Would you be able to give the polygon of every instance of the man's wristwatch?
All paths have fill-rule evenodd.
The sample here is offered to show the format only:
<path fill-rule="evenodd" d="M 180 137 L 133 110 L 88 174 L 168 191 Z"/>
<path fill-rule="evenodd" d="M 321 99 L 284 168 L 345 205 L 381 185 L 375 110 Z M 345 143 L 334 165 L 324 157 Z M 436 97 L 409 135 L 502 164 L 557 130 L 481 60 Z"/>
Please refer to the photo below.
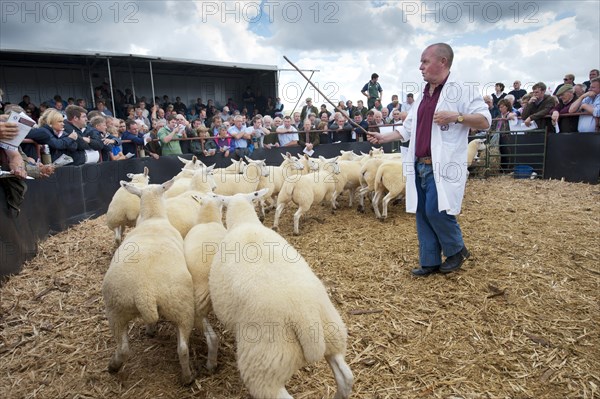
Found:
<path fill-rule="evenodd" d="M 456 123 L 462 123 L 464 122 L 464 118 L 463 114 L 459 112 L 459 114 L 457 118 Z"/>

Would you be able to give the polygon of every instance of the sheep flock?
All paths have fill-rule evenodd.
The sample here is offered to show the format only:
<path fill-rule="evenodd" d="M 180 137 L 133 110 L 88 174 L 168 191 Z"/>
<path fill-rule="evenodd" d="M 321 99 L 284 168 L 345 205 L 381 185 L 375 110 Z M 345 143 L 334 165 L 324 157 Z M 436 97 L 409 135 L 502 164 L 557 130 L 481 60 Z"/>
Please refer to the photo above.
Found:
<path fill-rule="evenodd" d="M 365 200 L 370 201 L 376 218 L 385 221 L 389 201 L 403 198 L 405 186 L 401 156 L 374 149 L 368 154 L 358 155 L 349 150 L 332 159 L 286 154 L 281 165 L 273 167 L 260 160 L 242 159 L 223 169 L 206 166 L 195 157 L 190 160 L 179 158 L 183 164 L 181 172 L 163 184 L 149 184 L 151 173 L 146 167 L 141 175 L 129 174 L 130 182 L 122 181 L 108 208 L 107 227 L 115 233 L 116 249 L 102 285 L 106 314 L 116 347 L 108 365 L 109 372 L 118 373 L 130 356 L 128 332 L 129 322 L 139 317 L 146 326 L 147 334 L 152 335 L 159 318 L 173 323 L 177 332 L 177 352 L 181 369 L 181 381 L 185 386 L 193 383 L 197 375 L 190 365 L 189 340 L 193 327 L 203 332 L 207 344 L 206 372 L 217 372 L 219 339 L 209 320 L 209 314 L 213 312 L 226 329 L 235 333 L 237 367 L 244 384 L 254 398 L 291 398 L 285 387 L 286 382 L 302 367 L 325 359 L 330 367 L 337 386 L 335 399 L 350 398 L 354 377 L 345 359 L 347 335 L 346 326 L 330 299 L 325 287 L 302 256 L 278 233 L 279 221 L 286 207 L 297 207 L 293 217 L 293 234 L 300 235 L 300 222 L 314 206 L 328 206 L 333 213 L 342 209 L 340 198 L 347 197 L 348 208 L 358 199 L 358 212 L 365 212 Z M 252 325 L 260 330 L 257 339 L 250 339 L 239 332 Z M 273 226 L 263 226 L 265 212 L 275 211 Z M 125 227 L 133 228 L 124 236 Z"/>

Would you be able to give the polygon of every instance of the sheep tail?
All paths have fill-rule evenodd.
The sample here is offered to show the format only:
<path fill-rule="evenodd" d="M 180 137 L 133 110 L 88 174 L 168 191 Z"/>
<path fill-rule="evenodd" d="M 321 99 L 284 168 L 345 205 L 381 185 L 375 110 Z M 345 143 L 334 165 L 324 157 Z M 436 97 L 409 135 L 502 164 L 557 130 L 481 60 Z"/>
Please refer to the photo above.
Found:
<path fill-rule="evenodd" d="M 305 359 L 308 363 L 313 363 L 318 361 L 323 358 L 326 349 L 325 336 L 325 327 L 318 313 L 312 314 L 304 314 L 303 326 L 295 325 L 292 327 L 297 338 L 302 348 Z"/>
<path fill-rule="evenodd" d="M 150 324 L 157 323 L 159 318 L 158 309 L 155 298 L 148 295 L 143 295 L 141 294 L 136 296 L 135 301 L 136 307 L 139 313 L 145 324 Z"/>
<path fill-rule="evenodd" d="M 382 184 L 383 184 L 383 169 L 381 166 L 377 169 L 376 176 L 374 182 L 374 191 L 376 192 L 380 189 Z"/>
<path fill-rule="evenodd" d="M 295 184 L 291 182 L 287 182 L 285 183 L 284 183 L 281 189 L 280 195 L 283 194 L 281 198 L 286 198 L 288 201 L 292 199 L 293 194 L 295 186 Z"/>
<path fill-rule="evenodd" d="M 196 312 L 202 312 L 202 314 L 208 314 L 211 309 L 211 301 L 209 293 L 207 287 L 201 287 L 195 289 L 194 298 L 195 296 L 195 302 Z"/>

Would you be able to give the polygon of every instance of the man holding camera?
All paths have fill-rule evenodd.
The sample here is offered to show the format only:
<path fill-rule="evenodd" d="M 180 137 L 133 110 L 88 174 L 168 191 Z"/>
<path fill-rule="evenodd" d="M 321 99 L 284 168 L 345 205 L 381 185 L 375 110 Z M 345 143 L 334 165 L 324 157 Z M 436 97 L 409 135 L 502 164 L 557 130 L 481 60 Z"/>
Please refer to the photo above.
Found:
<path fill-rule="evenodd" d="M 160 129 L 157 135 L 161 143 L 162 153 L 163 156 L 168 155 L 181 155 L 182 153 L 180 143 L 177 139 L 183 138 L 187 137 L 185 130 L 185 124 L 179 122 L 176 116 L 170 115 L 167 118 L 167 123 L 164 127 Z"/>

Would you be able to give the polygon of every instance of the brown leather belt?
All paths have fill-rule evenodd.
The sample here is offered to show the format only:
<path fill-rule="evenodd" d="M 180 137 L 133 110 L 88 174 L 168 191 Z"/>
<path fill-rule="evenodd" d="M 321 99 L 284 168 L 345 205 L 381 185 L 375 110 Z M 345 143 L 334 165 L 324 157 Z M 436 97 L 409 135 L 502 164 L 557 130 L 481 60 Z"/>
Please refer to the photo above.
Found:
<path fill-rule="evenodd" d="M 432 158 L 430 157 L 417 157 L 416 159 L 418 163 L 426 164 L 431 165 L 432 163 Z"/>

